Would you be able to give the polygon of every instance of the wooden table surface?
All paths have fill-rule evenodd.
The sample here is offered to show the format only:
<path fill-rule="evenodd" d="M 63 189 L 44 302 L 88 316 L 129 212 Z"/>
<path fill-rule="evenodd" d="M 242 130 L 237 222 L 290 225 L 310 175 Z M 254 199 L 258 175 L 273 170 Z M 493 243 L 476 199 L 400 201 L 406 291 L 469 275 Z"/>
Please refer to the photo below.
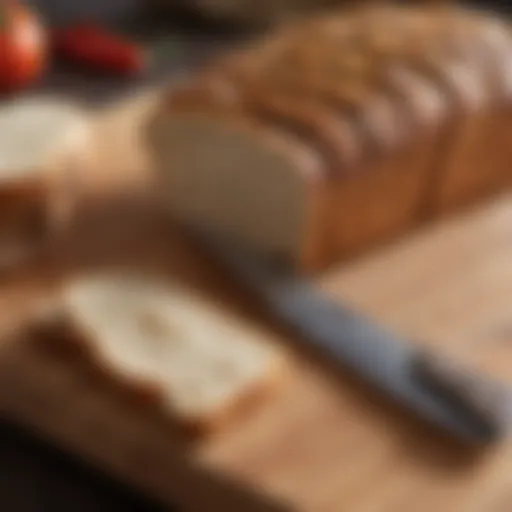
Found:
<path fill-rule="evenodd" d="M 44 511 L 109 512 L 116 510 L 127 512 L 160 512 L 163 508 L 151 503 L 148 499 L 106 477 L 97 471 L 77 462 L 74 458 L 58 450 L 54 447 L 36 438 L 16 425 L 3 421 L 0 425 L 0 497 L 1 509 L 6 512 L 40 512 Z"/>
<path fill-rule="evenodd" d="M 301 497 L 295 493 L 298 483 L 310 497 L 303 501 L 304 510 L 322 510 L 314 505 L 315 500 L 330 502 L 323 509 L 336 512 L 369 511 L 446 511 L 509 512 L 512 508 L 512 450 L 507 444 L 496 447 L 481 455 L 456 445 L 384 405 L 384 411 L 359 423 L 342 408 L 345 418 L 338 425 L 350 423 L 362 432 L 374 421 L 377 425 L 370 437 L 360 434 L 360 442 L 352 443 L 345 427 L 336 429 L 336 424 L 323 431 L 324 436 L 341 440 L 332 447 L 333 460 L 342 459 L 342 468 L 335 464 L 324 476 L 311 479 L 316 461 L 331 448 L 327 442 L 320 451 L 314 443 L 306 448 L 300 447 L 306 438 L 296 433 L 281 451 L 276 468 L 266 477 L 255 456 L 265 439 L 257 441 L 252 453 L 251 468 L 242 467 L 241 472 L 250 481 L 273 481 L 269 488 L 279 495 Z M 449 346 L 456 338 L 459 347 L 468 338 L 508 329 L 511 293 L 510 288 L 508 233 L 505 225 L 512 223 L 510 214 L 512 201 L 498 203 L 479 219 L 464 220 L 424 236 L 423 240 L 402 244 L 350 266 L 324 280 L 326 290 L 351 301 L 400 331 L 419 336 L 425 343 Z M 116 510 L 150 512 L 159 508 L 122 487 L 13 425 L 2 420 L 0 427 L 0 509 L 9 512 L 39 512 L 43 510 L 97 512 Z M 45 84 L 48 90 L 75 88 L 77 79 L 73 73 L 59 72 Z M 360 409 L 367 410 L 369 401 L 381 400 L 365 392 L 355 394 Z M 242 463 L 220 454 L 219 465 L 235 472 Z M 283 449 L 297 469 L 290 475 L 279 461 Z M 499 359 L 507 372 L 510 368 L 507 357 L 492 356 L 490 366 L 495 370 Z M 93 99 L 103 95 L 104 86 L 100 83 L 85 92 Z M 411 255 L 417 256 L 427 271 L 411 268 Z M 488 2 L 499 9 L 508 9 L 508 2 Z M 332 421 L 329 416 L 318 416 L 313 423 Z M 311 486 L 317 487 L 318 498 L 312 497 Z M 267 453 L 277 447 L 275 443 L 263 449 Z M 100 2 L 79 2 L 93 6 Z M 478 233 L 473 233 L 473 225 L 479 226 Z"/>
<path fill-rule="evenodd" d="M 246 489 L 255 489 L 281 506 L 272 509 L 311 512 L 432 512 L 509 512 L 512 508 L 512 444 L 506 441 L 484 449 L 464 446 L 402 410 L 340 368 L 331 368 L 326 362 L 298 351 L 290 366 L 290 371 L 276 393 L 231 427 L 198 446 L 188 456 L 192 462 L 234 482 Z M 510 332 L 512 292 L 512 198 L 506 195 L 463 215 L 454 217 L 342 267 L 317 281 L 325 292 L 361 308 L 384 323 L 430 346 L 450 347 L 463 357 L 470 356 L 476 339 L 486 357 L 486 371 L 494 372 L 499 366 L 512 370 L 511 343 L 493 343 L 494 338 Z M 107 190 L 112 185 L 140 183 L 148 163 L 141 146 L 136 121 L 152 102 L 152 93 L 106 113 L 98 119 L 98 140 L 107 140 L 100 149 L 104 164 L 100 173 L 89 176 L 92 190 Z M 255 321 L 266 321 L 210 264 L 171 237 L 160 246 L 159 259 L 171 262 L 174 269 L 242 314 L 252 315 Z M 13 305 L 14 280 L 0 295 L 3 309 Z M 297 340 L 283 334 L 283 341 L 295 348 Z M 177 488 L 168 480 L 168 501 Z M 254 510 L 272 510 L 264 504 Z M 201 510 L 196 501 L 191 510 Z M 107 132 L 117 137 L 100 137 Z M 186 497 L 179 497 L 186 509 Z M 75 255 L 83 251 L 76 245 Z"/>

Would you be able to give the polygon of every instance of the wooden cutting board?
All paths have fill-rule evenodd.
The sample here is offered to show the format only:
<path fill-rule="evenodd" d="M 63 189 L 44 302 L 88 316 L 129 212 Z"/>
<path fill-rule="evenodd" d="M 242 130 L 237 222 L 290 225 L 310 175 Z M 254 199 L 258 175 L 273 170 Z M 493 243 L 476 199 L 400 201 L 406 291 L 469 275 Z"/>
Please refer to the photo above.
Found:
<path fill-rule="evenodd" d="M 201 443 L 179 451 L 176 461 L 140 469 L 142 481 L 150 472 L 160 483 L 159 498 L 180 503 L 185 509 L 210 511 L 293 510 L 308 512 L 507 512 L 512 510 L 512 443 L 503 442 L 484 450 L 461 445 L 408 414 L 340 368 L 335 368 L 299 349 L 278 391 L 253 407 L 229 427 Z M 455 350 L 462 358 L 479 354 L 482 370 L 512 374 L 512 196 L 507 195 L 431 227 L 319 278 L 318 283 L 326 292 L 371 314 L 374 318 L 422 343 Z M 1 285 L 0 305 L 11 321 L 21 314 L 21 304 L 43 292 L 62 274 L 86 266 L 109 263 L 123 253 L 127 262 L 143 261 L 176 272 L 233 309 L 260 322 L 268 321 L 263 313 L 203 255 L 198 254 L 172 229 L 155 224 L 154 218 L 132 211 L 123 215 L 121 224 L 89 221 L 87 234 L 63 241 L 32 265 Z M 141 146 L 137 126 L 154 96 L 149 94 L 98 115 L 98 140 L 102 142 L 102 165 L 97 175 L 89 176 L 90 192 L 117 190 L 142 182 L 149 162 Z M 13 414 L 72 451 L 128 481 L 136 482 L 126 463 L 109 463 L 110 443 L 93 438 L 88 446 L 68 433 L 81 422 L 57 422 L 48 415 L 34 422 L 12 404 L 13 391 L 0 383 L 0 404 L 10 403 Z M 120 226 L 137 226 L 145 233 L 145 243 L 133 236 L 134 230 L 120 231 Z M 163 432 L 139 433 L 130 440 L 156 439 Z M 55 379 L 58 372 L 41 370 L 41 383 Z M 295 348 L 294 337 L 281 332 L 283 342 Z M 66 379 L 57 387 L 65 400 Z M 232 500 L 218 499 L 221 488 Z M 77 378 L 71 370 L 62 379 Z M 7 373 L 5 366 L 0 368 L 0 378 Z M 131 453 L 128 445 L 118 452 Z M 38 388 L 44 402 L 44 386 Z M 103 251 L 96 251 L 102 238 Z M 12 345 L 4 344 L 5 353 Z"/>

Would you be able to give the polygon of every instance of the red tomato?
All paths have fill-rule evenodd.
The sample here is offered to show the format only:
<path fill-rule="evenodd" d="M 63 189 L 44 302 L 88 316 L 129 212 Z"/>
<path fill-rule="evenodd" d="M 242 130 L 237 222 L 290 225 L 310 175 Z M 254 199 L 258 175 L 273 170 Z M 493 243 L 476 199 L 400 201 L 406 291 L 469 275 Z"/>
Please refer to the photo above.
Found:
<path fill-rule="evenodd" d="M 46 49 L 46 33 L 37 16 L 25 7 L 13 0 L 0 0 L 0 92 L 13 91 L 28 85 L 40 76 L 46 67 L 47 54 Z"/>

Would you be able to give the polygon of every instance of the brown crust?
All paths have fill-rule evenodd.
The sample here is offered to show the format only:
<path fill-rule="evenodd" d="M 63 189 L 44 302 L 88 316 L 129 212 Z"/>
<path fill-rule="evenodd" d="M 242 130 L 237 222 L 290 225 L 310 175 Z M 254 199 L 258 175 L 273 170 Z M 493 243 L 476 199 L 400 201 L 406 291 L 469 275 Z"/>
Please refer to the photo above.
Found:
<path fill-rule="evenodd" d="M 283 356 L 275 359 L 274 363 L 268 370 L 264 379 L 260 380 L 257 384 L 247 388 L 237 396 L 225 402 L 223 406 L 207 417 L 188 418 L 181 422 L 182 430 L 187 437 L 205 437 L 214 434 L 231 425 L 233 425 L 247 413 L 275 393 L 282 385 L 291 368 L 287 357 Z"/>
<path fill-rule="evenodd" d="M 205 108 L 205 103 L 210 106 L 235 108 L 239 100 L 249 102 L 249 111 L 257 115 L 270 115 L 271 119 L 311 138 L 314 145 L 327 152 L 334 168 L 345 165 L 346 125 L 351 124 L 354 131 L 359 131 L 359 145 L 366 147 L 361 131 L 379 146 L 391 146 L 410 129 L 395 111 L 393 95 L 397 90 L 388 78 L 389 59 L 412 67 L 416 72 L 427 76 L 454 101 L 461 97 L 460 84 L 455 84 L 455 90 L 450 91 L 451 83 L 443 64 L 424 51 L 427 47 L 440 44 L 436 41 L 439 32 L 434 23 L 422 23 L 426 28 L 420 42 L 411 48 L 398 33 L 395 37 L 382 37 L 383 29 L 376 32 L 368 22 L 365 37 L 354 31 L 344 16 L 339 22 L 319 19 L 293 30 L 283 30 L 285 35 L 276 34 L 274 47 L 271 38 L 267 42 L 219 62 L 216 76 L 214 65 L 187 90 L 175 94 L 172 101 L 176 109 Z M 415 120 L 416 111 L 412 109 L 408 113 L 408 100 L 397 102 L 396 108 Z M 364 28 L 364 17 L 368 11 L 356 9 L 354 16 L 360 18 L 359 26 Z M 371 127 L 377 111 L 380 117 L 376 127 Z M 324 119 L 330 109 L 333 120 L 328 122 Z M 340 117 L 341 128 L 336 128 L 336 117 Z M 392 93 L 388 100 L 385 95 L 388 88 Z M 310 43 L 312 35 L 317 35 L 314 44 Z M 336 28 L 341 24 L 342 30 L 332 30 Z M 302 105 L 307 100 L 308 107 Z"/>
<path fill-rule="evenodd" d="M 506 141 L 509 113 L 501 108 L 512 100 L 512 60 L 510 32 L 504 23 L 492 17 L 460 8 L 380 6 L 350 9 L 338 15 L 322 16 L 280 29 L 259 43 L 221 59 L 210 66 L 188 91 L 174 96 L 173 106 L 182 112 L 207 108 L 233 112 L 269 130 L 288 134 L 317 153 L 324 163 L 323 174 L 333 186 L 339 186 L 327 178 L 343 177 L 338 195 L 312 187 L 312 201 L 329 203 L 315 208 L 303 235 L 302 253 L 297 258 L 309 268 L 320 269 L 328 260 L 337 261 L 342 252 L 326 256 L 325 246 L 343 248 L 351 237 L 340 233 L 339 214 L 345 215 L 344 230 L 361 232 L 361 239 L 373 239 L 373 230 L 365 221 L 368 207 L 375 212 L 396 208 L 389 216 L 389 226 L 378 228 L 383 238 L 423 219 L 454 208 L 510 180 L 504 159 L 493 155 L 511 153 Z M 380 182 L 379 173 L 389 174 L 389 183 L 396 183 L 396 191 L 380 199 L 364 188 Z M 338 206 L 348 197 L 355 210 Z M 484 161 L 492 162 L 492 169 L 481 172 Z M 359 248 L 356 241 L 346 249 L 350 252 Z M 350 184 L 358 176 L 363 185 Z M 201 90 L 199 100 L 194 88 Z M 418 175 L 409 177 L 407 171 Z"/>
<path fill-rule="evenodd" d="M 287 97 L 282 94 L 252 96 L 248 101 L 248 110 L 256 117 L 268 123 L 290 132 L 302 140 L 307 141 L 315 147 L 321 155 L 325 155 L 327 171 L 336 173 L 348 169 L 355 164 L 361 156 L 361 146 L 356 139 L 353 128 L 348 120 L 337 114 L 320 103 L 299 98 Z"/>

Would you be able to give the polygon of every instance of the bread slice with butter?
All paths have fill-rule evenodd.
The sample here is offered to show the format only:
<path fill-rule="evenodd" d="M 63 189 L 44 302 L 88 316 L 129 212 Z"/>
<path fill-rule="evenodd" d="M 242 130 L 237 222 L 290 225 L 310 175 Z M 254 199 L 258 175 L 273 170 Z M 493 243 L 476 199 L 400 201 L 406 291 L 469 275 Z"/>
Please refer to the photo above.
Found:
<path fill-rule="evenodd" d="M 246 397 L 256 395 L 274 383 L 284 360 L 282 352 L 278 345 L 269 341 L 267 334 L 195 293 L 181 284 L 156 277 L 127 272 L 117 272 L 80 277 L 65 285 L 62 295 L 62 312 L 59 316 L 59 326 L 84 348 L 90 364 L 100 369 L 103 375 L 137 399 L 143 397 L 146 404 L 149 396 L 150 403 L 180 424 L 201 431 L 207 430 L 223 422 Z"/>

